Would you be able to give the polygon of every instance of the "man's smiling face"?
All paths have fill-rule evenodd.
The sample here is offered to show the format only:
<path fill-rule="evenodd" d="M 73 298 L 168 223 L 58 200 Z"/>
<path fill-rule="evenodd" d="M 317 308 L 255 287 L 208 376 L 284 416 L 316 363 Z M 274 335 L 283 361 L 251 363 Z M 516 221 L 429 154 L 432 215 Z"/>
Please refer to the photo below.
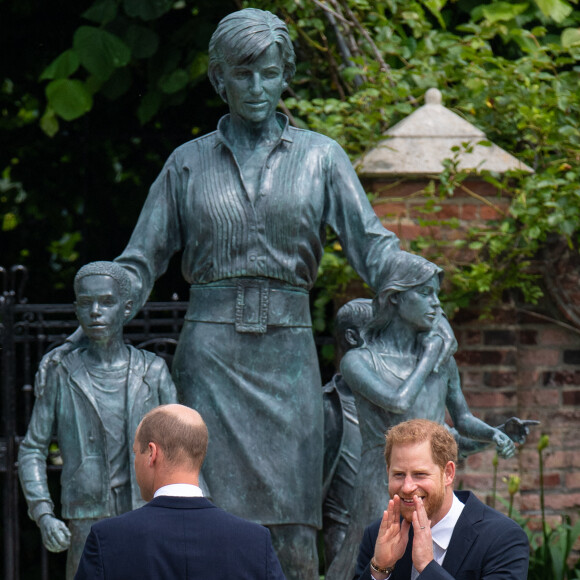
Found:
<path fill-rule="evenodd" d="M 412 515 L 415 510 L 413 497 L 416 496 L 422 499 L 428 517 L 431 521 L 432 526 L 443 518 L 450 509 L 452 501 L 452 486 L 454 470 L 443 469 L 433 462 L 430 441 L 425 442 L 393 446 L 390 461 L 388 468 L 389 492 L 392 499 L 397 494 L 401 499 L 401 514 L 407 521 L 412 522 Z"/>

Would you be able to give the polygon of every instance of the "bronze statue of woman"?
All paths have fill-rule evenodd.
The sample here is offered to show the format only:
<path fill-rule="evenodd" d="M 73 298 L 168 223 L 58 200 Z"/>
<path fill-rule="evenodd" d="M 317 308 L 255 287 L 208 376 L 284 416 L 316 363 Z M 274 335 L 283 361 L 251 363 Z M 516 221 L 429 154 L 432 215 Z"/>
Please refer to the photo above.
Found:
<path fill-rule="evenodd" d="M 377 288 L 383 269 L 394 256 L 402 254 L 397 237 L 381 226 L 345 153 L 335 141 L 314 132 L 293 128 L 276 108 L 295 71 L 295 54 L 285 23 L 269 12 L 246 8 L 222 19 L 211 39 L 209 73 L 213 85 L 229 107 L 230 113 L 221 119 L 216 131 L 180 146 L 173 152 L 152 186 L 128 246 L 116 261 L 130 273 L 135 312 L 145 303 L 156 279 L 164 273 L 173 254 L 182 250 L 182 274 L 191 287 L 189 307 L 172 370 L 182 402 L 198 410 L 207 422 L 211 440 L 203 473 L 214 501 L 230 512 L 270 527 L 274 543 L 287 578 L 318 579 L 316 531 L 321 525 L 323 430 L 321 382 L 309 311 L 309 291 L 315 282 L 323 250 L 326 225 L 335 231 L 350 262 L 371 288 Z M 446 337 L 444 360 L 457 344 L 445 321 L 440 332 Z"/>

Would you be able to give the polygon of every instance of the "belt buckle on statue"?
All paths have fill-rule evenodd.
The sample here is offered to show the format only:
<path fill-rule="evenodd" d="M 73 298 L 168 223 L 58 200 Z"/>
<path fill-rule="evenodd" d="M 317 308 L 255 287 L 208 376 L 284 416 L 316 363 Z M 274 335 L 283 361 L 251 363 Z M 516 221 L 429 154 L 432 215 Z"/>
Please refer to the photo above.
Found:
<path fill-rule="evenodd" d="M 269 306 L 269 280 L 261 279 L 238 280 L 237 285 L 235 319 L 235 331 L 241 333 L 246 333 L 263 334 L 267 332 L 267 326 Z"/>

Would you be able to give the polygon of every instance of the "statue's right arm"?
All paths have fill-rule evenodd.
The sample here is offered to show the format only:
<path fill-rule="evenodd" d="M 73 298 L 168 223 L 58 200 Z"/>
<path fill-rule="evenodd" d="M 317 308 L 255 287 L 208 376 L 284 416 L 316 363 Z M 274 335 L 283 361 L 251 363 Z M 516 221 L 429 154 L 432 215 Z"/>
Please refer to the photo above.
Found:
<path fill-rule="evenodd" d="M 32 414 L 26 435 L 20 445 L 18 455 L 18 471 L 22 489 L 28 505 L 29 516 L 38 523 L 45 514 L 54 515 L 54 505 L 50 496 L 47 479 L 47 468 L 46 463 L 49 447 L 53 434 L 55 422 L 55 410 L 59 380 L 54 369 L 49 369 L 47 385 L 40 388 L 38 382 L 35 383 L 35 392 L 36 398 Z"/>
<path fill-rule="evenodd" d="M 128 244 L 122 254 L 114 260 L 127 271 L 131 280 L 132 306 L 131 319 L 140 310 L 147 300 L 155 282 L 167 269 L 171 257 L 183 247 L 182 228 L 187 228 L 187 224 L 182 223 L 183 215 L 180 203 L 187 185 L 182 182 L 184 171 L 179 171 L 175 153 L 170 156 L 161 172 L 151 187 Z"/>
<path fill-rule="evenodd" d="M 355 349 L 346 353 L 341 362 L 340 368 L 343 376 L 353 392 L 355 391 L 376 405 L 393 413 L 400 414 L 407 413 L 413 405 L 417 396 L 423 387 L 427 377 L 432 371 L 437 360 L 442 346 L 442 339 L 434 334 L 424 348 L 423 355 L 415 368 L 405 381 L 396 383 L 390 383 L 387 378 L 379 375 L 376 370 L 371 356 L 366 349 Z M 397 374 L 395 368 L 392 373 Z"/>

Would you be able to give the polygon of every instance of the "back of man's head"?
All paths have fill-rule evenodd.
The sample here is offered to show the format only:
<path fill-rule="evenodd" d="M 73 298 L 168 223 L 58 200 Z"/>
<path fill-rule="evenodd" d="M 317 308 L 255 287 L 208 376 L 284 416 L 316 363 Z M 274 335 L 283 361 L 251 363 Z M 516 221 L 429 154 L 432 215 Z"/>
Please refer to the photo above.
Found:
<path fill-rule="evenodd" d="M 175 404 L 158 406 L 145 415 L 138 428 L 136 436 L 136 440 L 141 452 L 145 453 L 150 442 L 155 443 L 163 453 L 168 468 L 173 466 L 199 472 L 203 463 L 208 448 L 208 431 L 205 423 L 198 412 L 186 406 Z"/>
<path fill-rule="evenodd" d="M 457 444 L 454 438 L 445 426 L 425 419 L 415 419 L 403 422 L 391 428 L 386 434 L 385 459 L 388 467 L 389 466 L 393 447 L 397 445 L 406 445 L 419 444 L 426 441 L 430 442 L 432 457 L 435 464 L 444 469 L 449 461 L 457 462 Z"/>

